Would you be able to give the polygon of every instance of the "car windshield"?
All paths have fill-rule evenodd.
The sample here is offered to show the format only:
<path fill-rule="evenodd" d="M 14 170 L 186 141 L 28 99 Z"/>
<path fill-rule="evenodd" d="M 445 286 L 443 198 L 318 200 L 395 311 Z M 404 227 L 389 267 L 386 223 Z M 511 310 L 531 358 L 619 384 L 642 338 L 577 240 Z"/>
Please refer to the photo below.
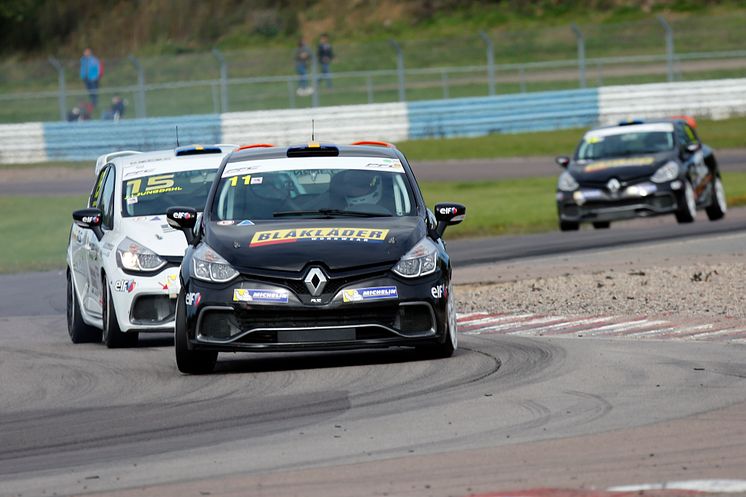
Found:
<path fill-rule="evenodd" d="M 674 146 L 673 131 L 637 131 L 633 132 L 610 134 L 590 134 L 586 135 L 578 148 L 577 155 L 577 160 L 594 160 L 615 157 L 621 157 L 645 154 L 652 154 L 672 150 Z"/>
<path fill-rule="evenodd" d="M 204 208 L 209 191 L 216 174 L 216 168 L 165 173 L 124 179 L 122 191 L 122 217 L 145 216 L 149 215 L 164 214 L 170 206 L 185 206 L 194 208 L 200 211 Z"/>
<path fill-rule="evenodd" d="M 215 198 L 212 214 L 215 220 L 251 221 L 284 218 L 381 217 L 415 215 L 415 201 L 407 178 L 400 160 L 376 157 L 308 157 L 267 159 L 229 163 L 224 170 Z"/>

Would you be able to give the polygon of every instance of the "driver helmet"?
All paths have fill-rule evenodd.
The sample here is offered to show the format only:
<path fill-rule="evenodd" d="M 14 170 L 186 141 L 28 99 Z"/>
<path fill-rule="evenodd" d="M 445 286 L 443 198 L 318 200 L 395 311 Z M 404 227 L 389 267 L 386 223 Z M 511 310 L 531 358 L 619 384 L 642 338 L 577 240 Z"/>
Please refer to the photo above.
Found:
<path fill-rule="evenodd" d="M 378 204 L 382 196 L 382 180 L 381 175 L 367 171 L 355 171 L 348 175 L 344 183 L 345 195 L 345 199 L 348 205 L 373 204 Z"/>

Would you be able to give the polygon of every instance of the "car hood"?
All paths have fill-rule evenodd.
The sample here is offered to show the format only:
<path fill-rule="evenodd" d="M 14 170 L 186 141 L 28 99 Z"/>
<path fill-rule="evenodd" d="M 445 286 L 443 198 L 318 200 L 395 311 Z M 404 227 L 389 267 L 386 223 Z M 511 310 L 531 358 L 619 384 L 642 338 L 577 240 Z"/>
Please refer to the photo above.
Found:
<path fill-rule="evenodd" d="M 121 225 L 121 233 L 125 236 L 137 242 L 151 250 L 157 254 L 163 256 L 183 257 L 187 244 L 183 233 L 169 226 L 165 215 L 154 215 L 152 216 L 146 216 L 122 218 Z"/>
<path fill-rule="evenodd" d="M 278 271 L 299 272 L 310 263 L 323 265 L 332 271 L 336 271 L 387 264 L 394 264 L 426 234 L 424 220 L 416 217 L 365 218 L 297 219 L 252 225 L 247 222 L 212 222 L 206 232 L 205 241 L 234 267 L 240 270 L 256 269 Z"/>
<path fill-rule="evenodd" d="M 574 161 L 568 169 L 578 182 L 605 182 L 612 178 L 616 178 L 623 181 L 642 179 L 650 176 L 660 167 L 668 161 L 674 158 L 672 153 L 659 153 L 624 157 L 620 157 L 590 161 Z"/>

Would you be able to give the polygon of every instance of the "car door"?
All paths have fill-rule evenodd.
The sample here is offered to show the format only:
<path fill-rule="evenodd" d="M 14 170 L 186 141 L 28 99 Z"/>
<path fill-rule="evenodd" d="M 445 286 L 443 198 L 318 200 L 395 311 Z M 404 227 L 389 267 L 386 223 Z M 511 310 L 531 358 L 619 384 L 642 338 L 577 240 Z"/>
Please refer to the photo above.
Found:
<path fill-rule="evenodd" d="M 110 233 L 113 228 L 115 179 L 116 175 L 114 166 L 110 165 L 105 168 L 106 175 L 100 188 L 95 207 L 99 208 L 102 213 L 102 220 L 101 227 L 104 233 L 103 239 L 99 240 L 91 231 L 86 253 L 88 269 L 89 293 L 84 301 L 87 310 L 92 314 L 98 316 L 102 316 L 102 289 L 101 278 L 103 263 L 102 246 L 107 243 L 107 239 L 111 237 Z"/>
<path fill-rule="evenodd" d="M 677 127 L 678 138 L 683 145 L 683 154 L 685 167 L 687 168 L 689 178 L 695 191 L 695 196 L 699 197 L 709 180 L 708 173 L 708 169 L 704 161 L 704 157 L 701 145 L 696 135 L 689 125 L 685 123 L 680 123 Z M 687 152 L 685 148 L 691 145 L 698 145 L 698 149 L 693 152 Z"/>
<path fill-rule="evenodd" d="M 91 286 L 94 280 L 89 263 L 89 254 L 93 243 L 96 239 L 95 235 L 92 230 L 81 228 L 73 224 L 70 243 L 71 248 L 72 274 L 74 279 L 75 285 L 82 307 L 89 312 L 92 310 L 91 299 L 96 300 L 92 295 L 92 290 Z M 104 168 L 99 173 L 90 195 L 88 203 L 88 207 L 98 207 L 100 200 L 102 190 L 108 169 Z"/>

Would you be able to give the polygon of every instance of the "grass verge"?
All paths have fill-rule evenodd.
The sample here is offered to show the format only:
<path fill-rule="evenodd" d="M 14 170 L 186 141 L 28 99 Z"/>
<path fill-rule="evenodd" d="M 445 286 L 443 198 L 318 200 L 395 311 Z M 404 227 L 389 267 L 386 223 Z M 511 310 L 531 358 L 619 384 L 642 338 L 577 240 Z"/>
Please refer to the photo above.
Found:
<path fill-rule="evenodd" d="M 467 217 L 464 223 L 448 229 L 448 239 L 470 237 L 533 233 L 557 229 L 557 220 L 556 207 L 554 198 L 556 178 L 546 178 L 531 178 L 483 182 L 428 182 L 421 185 L 427 204 L 432 207 L 436 202 L 449 201 L 459 202 L 467 205 Z M 742 172 L 723 173 L 723 181 L 727 194 L 729 206 L 734 207 L 746 205 L 746 173 Z M 699 218 L 700 222 L 706 219 L 705 213 L 700 213 Z"/>
<path fill-rule="evenodd" d="M 71 214 L 73 210 L 84 207 L 86 202 L 86 196 L 70 196 L 36 197 L 15 196 L 11 197 L 0 197 L 0 232 L 4 234 L 3 241 L 0 245 L 0 272 L 5 273 L 64 268 L 65 254 L 70 226 L 72 221 Z"/>
<path fill-rule="evenodd" d="M 426 160 L 471 159 L 505 157 L 542 156 L 568 155 L 572 154 L 582 134 L 587 128 L 516 134 L 496 134 L 479 137 L 466 138 L 429 139 L 398 142 L 397 146 L 404 152 L 411 161 Z M 746 116 L 722 120 L 698 120 L 698 132 L 702 141 L 717 149 L 746 147 Z"/>
<path fill-rule="evenodd" d="M 432 207 L 438 201 L 452 201 L 464 203 L 468 208 L 467 220 L 462 224 L 448 229 L 448 239 L 496 235 L 529 233 L 554 230 L 557 224 L 554 201 L 555 179 L 548 177 L 482 182 L 428 182 L 421 185 L 428 205 Z M 66 247 L 71 219 L 71 212 L 85 205 L 85 196 L 20 197 L 0 197 L 0 232 L 6 234 L 0 248 L 0 273 L 55 269 L 64 268 Z M 728 195 L 729 205 L 733 207 L 746 205 L 746 172 L 723 173 L 724 184 Z M 700 214 L 700 219 L 704 219 L 704 214 Z"/>

